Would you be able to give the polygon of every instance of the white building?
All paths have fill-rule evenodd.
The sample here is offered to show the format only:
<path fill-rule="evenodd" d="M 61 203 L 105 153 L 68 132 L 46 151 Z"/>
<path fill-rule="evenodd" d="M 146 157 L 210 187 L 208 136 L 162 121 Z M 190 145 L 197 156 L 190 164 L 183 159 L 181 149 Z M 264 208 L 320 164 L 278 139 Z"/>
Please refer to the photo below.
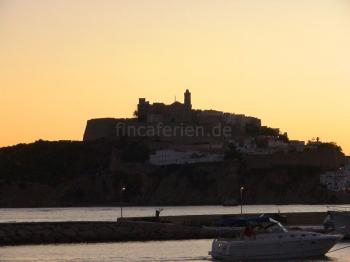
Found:
<path fill-rule="evenodd" d="M 155 165 L 161 165 L 182 164 L 186 164 L 206 162 L 219 162 L 224 160 L 224 155 L 222 154 L 203 153 L 198 151 L 181 151 L 169 149 L 164 150 L 158 150 L 153 154 L 150 155 L 150 161 L 149 159 L 150 164 Z"/>
<path fill-rule="evenodd" d="M 326 186 L 327 190 L 331 191 L 336 192 L 342 191 L 350 186 L 350 165 L 348 165 L 343 168 L 339 169 L 338 171 L 332 172 L 328 172 L 320 176 L 320 182 L 321 184 Z"/>
<path fill-rule="evenodd" d="M 304 141 L 294 140 L 290 140 L 289 143 L 290 148 L 297 151 L 297 152 L 301 152 L 305 150 L 305 143 Z"/>
<path fill-rule="evenodd" d="M 268 148 L 269 148 L 271 152 L 281 152 L 279 151 L 287 152 L 288 150 L 288 143 L 285 142 L 278 139 L 274 137 L 269 139 L 268 140 Z"/>

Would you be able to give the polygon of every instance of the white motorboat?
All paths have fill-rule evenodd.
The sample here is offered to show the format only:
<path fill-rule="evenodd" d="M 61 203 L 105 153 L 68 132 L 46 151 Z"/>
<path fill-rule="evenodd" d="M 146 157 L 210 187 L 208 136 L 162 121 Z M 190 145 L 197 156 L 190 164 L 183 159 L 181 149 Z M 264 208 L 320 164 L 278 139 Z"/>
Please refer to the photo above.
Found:
<path fill-rule="evenodd" d="M 324 224 L 325 229 L 329 229 L 334 230 L 335 233 L 338 233 L 344 235 L 344 238 L 350 238 L 350 207 L 338 207 L 340 206 L 334 207 L 330 206 L 325 219 Z"/>
<path fill-rule="evenodd" d="M 253 224 L 256 229 L 257 233 L 254 237 L 249 238 L 242 235 L 235 238 L 227 239 L 215 239 L 212 244 L 212 250 L 208 253 L 215 259 L 225 261 L 273 259 L 288 259 L 305 258 L 320 257 L 326 254 L 342 237 L 342 235 L 329 235 L 311 232 L 297 231 L 288 231 L 278 222 L 268 217 L 248 218 L 246 223 Z"/>

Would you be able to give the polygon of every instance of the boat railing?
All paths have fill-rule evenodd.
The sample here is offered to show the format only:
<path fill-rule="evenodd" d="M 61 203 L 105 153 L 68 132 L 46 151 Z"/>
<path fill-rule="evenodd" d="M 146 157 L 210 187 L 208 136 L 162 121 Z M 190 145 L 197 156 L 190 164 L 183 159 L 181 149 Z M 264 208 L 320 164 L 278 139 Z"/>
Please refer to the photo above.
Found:
<path fill-rule="evenodd" d="M 350 212 L 350 206 L 327 206 L 328 211 L 332 211 L 345 212 Z"/>

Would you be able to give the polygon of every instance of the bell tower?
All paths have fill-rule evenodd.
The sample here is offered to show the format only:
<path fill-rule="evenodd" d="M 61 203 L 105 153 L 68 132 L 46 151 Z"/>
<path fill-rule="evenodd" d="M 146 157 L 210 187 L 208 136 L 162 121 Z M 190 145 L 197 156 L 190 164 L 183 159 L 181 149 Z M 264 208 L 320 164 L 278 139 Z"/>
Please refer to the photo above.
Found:
<path fill-rule="evenodd" d="M 184 103 L 185 107 L 187 110 L 191 110 L 192 109 L 191 100 L 191 94 L 187 88 L 184 94 Z"/>

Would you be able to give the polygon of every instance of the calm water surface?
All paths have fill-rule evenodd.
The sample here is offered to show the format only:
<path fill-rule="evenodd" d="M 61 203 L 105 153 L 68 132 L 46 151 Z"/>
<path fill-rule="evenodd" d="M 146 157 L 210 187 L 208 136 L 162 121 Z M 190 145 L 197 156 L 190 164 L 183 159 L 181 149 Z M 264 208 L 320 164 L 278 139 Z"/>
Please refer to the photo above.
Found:
<path fill-rule="evenodd" d="M 79 208 L 73 207 L 75 208 L 26 208 L 0 209 L 0 222 L 25 222 L 29 221 L 33 222 L 48 221 L 115 221 L 120 215 L 120 207 L 85 207 Z M 206 206 L 180 206 L 178 207 L 164 207 L 164 211 L 160 214 L 163 216 L 190 215 L 217 214 L 236 214 L 240 213 L 240 207 Z M 323 212 L 327 211 L 327 205 L 251 205 L 247 206 L 244 206 L 243 211 L 246 213 L 272 213 L 280 211 L 281 212 Z M 127 217 L 154 216 L 155 210 L 160 207 L 125 207 L 123 210 L 123 215 Z"/>
<path fill-rule="evenodd" d="M 0 261 L 23 262 L 41 261 L 44 262 L 64 262 L 68 261 L 79 262 L 101 261 L 105 262 L 118 261 L 143 261 L 147 262 L 154 261 L 212 261 L 208 255 L 211 245 L 211 240 L 187 240 L 185 241 L 163 241 L 141 242 L 111 243 L 84 244 L 41 245 L 4 247 L 0 247 Z M 97 207 L 87 208 L 32 208 L 0 209 L 0 222 L 7 222 L 14 221 L 18 222 L 31 221 L 115 221 L 121 213 L 119 207 Z M 188 206 L 184 207 L 166 207 L 162 214 L 167 216 L 178 215 L 225 214 L 232 214 L 240 212 L 240 207 L 204 206 Z M 318 212 L 327 211 L 327 205 L 252 205 L 244 207 L 244 212 L 249 213 L 286 212 Z M 324 258 L 316 260 L 305 260 L 303 261 L 316 262 L 327 261 L 350 262 L 350 247 L 330 254 Z M 123 214 L 128 217 L 147 216 L 153 216 L 157 207 L 125 207 Z M 336 245 L 334 249 L 350 246 L 350 242 L 343 242 Z"/>
<path fill-rule="evenodd" d="M 0 247 L 0 261 L 23 262 L 30 262 L 34 261 L 45 262 L 64 262 L 68 261 L 79 262 L 101 261 L 106 262 L 124 261 L 128 262 L 135 261 L 154 262 L 189 261 L 212 261 L 208 255 L 211 245 L 211 240 L 188 240 L 184 241 L 163 241 L 141 242 L 113 243 L 87 244 L 48 245 L 28 246 L 4 247 Z M 350 248 L 338 251 L 330 254 L 326 257 L 314 260 L 299 260 L 297 261 L 319 262 L 323 261 L 346 262 L 350 261 Z M 340 248 L 350 245 L 350 242 L 344 242 L 337 245 L 335 248 Z"/>

